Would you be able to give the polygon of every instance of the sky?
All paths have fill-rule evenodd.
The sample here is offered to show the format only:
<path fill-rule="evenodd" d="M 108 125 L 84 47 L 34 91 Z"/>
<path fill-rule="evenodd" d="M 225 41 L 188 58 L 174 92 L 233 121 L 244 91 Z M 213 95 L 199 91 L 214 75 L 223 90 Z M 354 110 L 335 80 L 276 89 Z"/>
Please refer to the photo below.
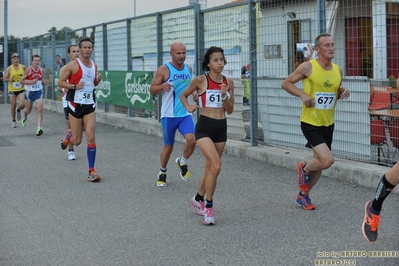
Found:
<path fill-rule="evenodd" d="M 8 5 L 8 36 L 13 35 L 16 37 L 34 37 L 48 32 L 54 26 L 58 30 L 67 27 L 75 29 L 123 19 L 157 12 L 164 11 L 189 5 L 189 0 L 111 0 L 107 1 L 97 0 L 73 0 L 63 1 L 57 0 L 0 0 L 0 36 L 4 36 L 4 10 L 5 2 L 7 1 Z M 211 7 L 220 6 L 233 0 L 207 0 L 207 7 Z M 136 2 L 136 13 L 134 8 Z"/>

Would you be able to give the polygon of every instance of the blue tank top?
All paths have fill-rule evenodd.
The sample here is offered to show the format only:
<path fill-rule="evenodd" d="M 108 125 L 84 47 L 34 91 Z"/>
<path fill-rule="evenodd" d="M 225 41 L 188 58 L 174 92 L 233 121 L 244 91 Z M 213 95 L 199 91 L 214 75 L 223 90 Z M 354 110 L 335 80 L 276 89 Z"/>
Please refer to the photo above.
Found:
<path fill-rule="evenodd" d="M 188 115 L 191 115 L 182 104 L 180 100 L 180 96 L 184 90 L 188 87 L 191 82 L 192 78 L 189 67 L 185 64 L 182 70 L 177 69 L 169 62 L 165 64 L 169 70 L 169 78 L 164 82 L 169 82 L 173 84 L 173 86 L 169 92 L 165 91 L 162 92 L 162 99 L 161 118 L 166 117 L 184 117 Z"/>

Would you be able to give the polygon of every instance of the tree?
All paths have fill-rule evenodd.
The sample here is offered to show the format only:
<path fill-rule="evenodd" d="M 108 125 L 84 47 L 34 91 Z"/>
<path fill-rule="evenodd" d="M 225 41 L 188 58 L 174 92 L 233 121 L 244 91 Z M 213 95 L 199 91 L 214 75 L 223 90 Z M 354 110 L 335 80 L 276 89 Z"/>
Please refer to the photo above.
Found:
<path fill-rule="evenodd" d="M 92 32 L 90 34 L 90 39 L 94 41 L 95 41 L 95 29 L 97 28 L 93 27 L 92 28 Z"/>
<path fill-rule="evenodd" d="M 66 27 L 66 26 L 59 30 L 57 30 L 57 28 L 53 26 L 47 31 L 50 33 L 55 33 L 55 37 L 57 41 L 61 40 L 65 40 L 66 38 L 66 32 L 70 34 L 70 38 L 73 39 L 77 39 L 81 38 L 77 35 L 77 33 L 73 31 L 70 27 Z M 49 37 L 51 40 L 51 35 Z"/>
<path fill-rule="evenodd" d="M 4 51 L 4 36 L 0 36 L 0 46 L 1 44 L 3 48 L 3 52 L 1 53 L 0 54 L 0 68 L 6 68 L 3 66 L 4 58 L 4 53 L 7 53 L 8 55 L 8 61 L 7 65 L 11 64 L 11 55 L 13 52 L 17 52 L 18 42 L 22 40 L 20 39 L 22 38 L 16 37 L 13 35 L 9 35 L 7 40 L 8 44 L 8 50 L 6 51 Z"/>
<path fill-rule="evenodd" d="M 13 52 L 17 52 L 17 45 L 20 40 L 21 42 L 21 38 L 17 37 L 16 37 L 13 35 L 9 35 L 8 38 L 8 51 L 9 57 Z M 3 49 L 4 47 L 4 36 L 0 36 L 0 44 L 3 45 Z M 24 37 L 24 39 L 26 38 L 28 37 Z"/>

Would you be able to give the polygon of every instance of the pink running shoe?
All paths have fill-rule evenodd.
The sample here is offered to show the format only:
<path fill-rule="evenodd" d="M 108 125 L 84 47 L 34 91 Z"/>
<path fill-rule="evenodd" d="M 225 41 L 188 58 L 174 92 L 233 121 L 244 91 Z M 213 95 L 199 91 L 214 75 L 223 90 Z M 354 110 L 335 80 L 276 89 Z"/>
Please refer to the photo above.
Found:
<path fill-rule="evenodd" d="M 189 200 L 191 204 L 195 209 L 197 215 L 202 216 L 204 215 L 204 208 L 205 204 L 204 201 L 200 202 L 199 202 L 195 200 L 195 196 Z"/>

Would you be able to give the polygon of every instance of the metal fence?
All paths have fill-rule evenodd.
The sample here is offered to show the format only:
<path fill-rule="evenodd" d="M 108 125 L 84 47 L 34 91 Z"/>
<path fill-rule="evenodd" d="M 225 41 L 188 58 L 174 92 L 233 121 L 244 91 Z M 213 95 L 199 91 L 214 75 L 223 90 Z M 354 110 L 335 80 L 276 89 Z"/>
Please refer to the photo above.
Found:
<path fill-rule="evenodd" d="M 265 0 L 236 3 L 201 10 L 199 5 L 195 5 L 91 26 L 71 31 L 49 33 L 21 41 L 18 46 L 22 64 L 30 65 L 30 56 L 35 53 L 40 54 L 45 68 L 51 78 L 55 54 L 67 58 L 67 46 L 76 43 L 81 36 L 89 36 L 95 41 L 94 58 L 101 70 L 154 71 L 162 64 L 170 60 L 169 51 L 171 43 L 179 39 L 187 45 L 187 63 L 193 65 L 194 75 L 201 74 L 200 65 L 206 48 L 213 45 L 224 47 L 227 63 L 224 74 L 235 79 L 238 95 L 234 113 L 229 123 L 229 137 L 249 142 L 252 146 L 265 145 L 299 149 L 304 149 L 305 140 L 300 130 L 299 121 L 301 101 L 281 89 L 281 84 L 285 77 L 293 71 L 299 55 L 311 58 L 318 57 L 315 53 L 309 54 L 309 47 L 314 45 L 314 40 L 319 33 L 329 32 L 334 39 L 336 49 L 334 61 L 342 68 L 344 74 L 343 85 L 351 90 L 350 100 L 342 101 L 337 104 L 333 152 L 336 156 L 352 160 L 390 165 L 397 159 L 395 143 L 390 135 L 389 127 L 396 118 L 387 111 L 381 115 L 368 110 L 373 90 L 386 90 L 388 86 L 396 88 L 396 79 L 399 74 L 399 29 L 399 5 L 396 1 L 366 0 L 343 1 L 335 0 L 298 0 L 270 1 Z M 158 118 L 158 97 L 154 97 L 155 112 L 121 106 L 99 104 L 109 112 L 124 113 L 128 116 L 138 116 Z M 373 120 L 381 120 L 383 127 L 378 136 L 383 135 L 382 142 L 375 143 Z M 49 84 L 45 97 L 58 100 L 53 84 Z M 247 72 L 246 80 L 241 80 L 242 70 Z M 391 98 L 396 93 L 392 89 Z M 392 109 L 392 103 L 386 110 Z M 298 87 L 303 87 L 300 81 Z M 246 85 L 250 86 L 244 91 Z"/>

